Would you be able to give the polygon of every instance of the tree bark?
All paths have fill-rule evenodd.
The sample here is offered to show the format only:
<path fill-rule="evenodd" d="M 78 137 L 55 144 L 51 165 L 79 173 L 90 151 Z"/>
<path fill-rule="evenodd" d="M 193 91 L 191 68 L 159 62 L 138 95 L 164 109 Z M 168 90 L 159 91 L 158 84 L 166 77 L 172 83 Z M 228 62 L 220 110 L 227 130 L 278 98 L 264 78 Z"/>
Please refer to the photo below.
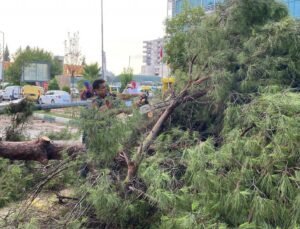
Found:
<path fill-rule="evenodd" d="M 36 161 L 42 164 L 46 165 L 49 160 L 58 160 L 62 159 L 62 151 L 66 150 L 69 156 L 71 156 L 79 152 L 84 151 L 84 146 L 80 144 L 73 145 L 69 145 L 61 143 L 57 143 L 51 142 L 49 138 L 43 137 L 37 140 L 33 141 L 15 142 L 0 141 L 0 157 L 5 158 L 12 160 Z"/>

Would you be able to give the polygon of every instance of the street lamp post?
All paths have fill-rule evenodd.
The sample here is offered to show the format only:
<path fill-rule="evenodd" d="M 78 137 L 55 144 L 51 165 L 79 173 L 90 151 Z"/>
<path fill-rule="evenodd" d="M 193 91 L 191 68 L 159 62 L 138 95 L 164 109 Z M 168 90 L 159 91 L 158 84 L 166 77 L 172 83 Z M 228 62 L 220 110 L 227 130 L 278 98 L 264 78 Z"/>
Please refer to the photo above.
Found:
<path fill-rule="evenodd" d="M 2 45 L 2 78 L 1 76 L 0 81 L 3 80 L 4 80 L 4 50 L 5 48 L 4 47 L 5 35 L 3 31 L 0 31 L 0 34 L 1 32 L 3 36 Z"/>

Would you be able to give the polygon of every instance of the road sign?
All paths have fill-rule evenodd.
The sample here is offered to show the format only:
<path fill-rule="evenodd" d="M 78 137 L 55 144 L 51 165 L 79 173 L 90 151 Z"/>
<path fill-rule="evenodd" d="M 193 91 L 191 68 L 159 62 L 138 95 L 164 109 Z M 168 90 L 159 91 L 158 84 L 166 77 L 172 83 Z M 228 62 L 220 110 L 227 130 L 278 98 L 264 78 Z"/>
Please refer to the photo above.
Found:
<path fill-rule="evenodd" d="M 45 82 L 50 80 L 50 67 L 49 63 L 45 62 L 32 62 L 34 63 L 29 63 L 23 66 L 22 73 L 22 81 L 25 82 Z"/>

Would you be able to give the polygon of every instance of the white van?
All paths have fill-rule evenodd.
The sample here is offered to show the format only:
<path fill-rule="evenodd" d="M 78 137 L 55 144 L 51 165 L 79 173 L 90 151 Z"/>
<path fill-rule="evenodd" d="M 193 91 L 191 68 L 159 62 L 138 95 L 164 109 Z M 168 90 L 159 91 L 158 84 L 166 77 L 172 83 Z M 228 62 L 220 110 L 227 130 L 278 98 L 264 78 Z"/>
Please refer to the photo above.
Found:
<path fill-rule="evenodd" d="M 3 96 L 3 100 L 11 100 L 20 99 L 22 96 L 21 91 L 21 87 L 19 86 L 9 86 L 5 88 L 4 92 L 2 98 Z"/>

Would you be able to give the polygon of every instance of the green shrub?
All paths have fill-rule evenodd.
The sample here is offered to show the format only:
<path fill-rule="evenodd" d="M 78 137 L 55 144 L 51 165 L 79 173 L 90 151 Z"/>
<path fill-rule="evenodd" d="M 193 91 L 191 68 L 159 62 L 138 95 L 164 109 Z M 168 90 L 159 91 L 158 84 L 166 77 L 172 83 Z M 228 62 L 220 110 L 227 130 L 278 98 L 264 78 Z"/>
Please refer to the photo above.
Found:
<path fill-rule="evenodd" d="M 67 86 L 63 86 L 62 90 L 69 93 L 71 92 L 70 89 L 71 88 Z"/>
<path fill-rule="evenodd" d="M 45 136 L 46 136 L 50 138 L 52 140 L 72 140 L 70 139 L 74 138 L 74 134 L 70 131 L 70 129 L 66 127 L 67 128 L 64 128 L 60 131 L 55 131 L 45 132 L 40 135 Z"/>
<path fill-rule="evenodd" d="M 57 81 L 56 78 L 52 78 L 54 79 L 51 79 L 48 86 L 48 90 L 59 90 L 60 89 Z"/>

